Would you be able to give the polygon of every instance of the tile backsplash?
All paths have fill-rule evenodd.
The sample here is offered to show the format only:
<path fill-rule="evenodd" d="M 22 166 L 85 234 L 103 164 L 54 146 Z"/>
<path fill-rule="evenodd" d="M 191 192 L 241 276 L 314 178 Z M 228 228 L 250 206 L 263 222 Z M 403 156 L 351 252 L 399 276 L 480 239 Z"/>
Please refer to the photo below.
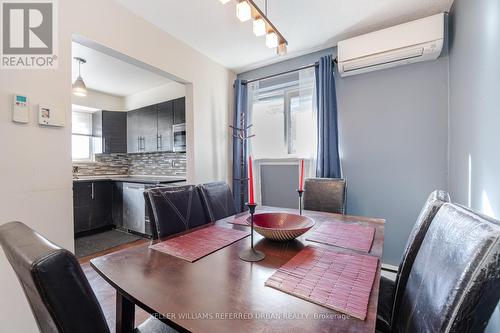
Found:
<path fill-rule="evenodd" d="M 74 162 L 72 167 L 78 167 L 78 172 L 73 171 L 74 176 L 89 176 L 126 174 L 133 175 L 175 176 L 186 176 L 186 153 L 160 152 L 158 153 L 118 154 L 99 154 L 95 156 L 95 162 L 87 163 L 82 163 Z"/>
<path fill-rule="evenodd" d="M 142 154 L 132 154 L 128 155 L 130 163 L 129 164 L 129 174 L 164 176 L 185 176 L 186 172 L 186 153 L 144 153 Z"/>
<path fill-rule="evenodd" d="M 95 162 L 87 162 L 81 163 L 77 162 L 73 162 L 73 176 L 85 176 L 106 175 L 129 174 L 129 163 L 127 154 L 106 154 L 104 155 L 96 155 Z M 75 167 L 78 167 L 78 171 L 76 172 Z"/>

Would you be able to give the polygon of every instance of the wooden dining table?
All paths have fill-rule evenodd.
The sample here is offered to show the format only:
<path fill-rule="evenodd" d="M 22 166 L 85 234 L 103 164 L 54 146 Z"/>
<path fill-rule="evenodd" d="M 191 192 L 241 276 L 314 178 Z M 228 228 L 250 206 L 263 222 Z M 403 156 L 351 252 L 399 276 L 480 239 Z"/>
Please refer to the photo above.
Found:
<path fill-rule="evenodd" d="M 116 306 L 116 332 L 132 332 L 134 328 L 134 310 L 136 305 L 180 332 L 375 332 L 378 294 L 382 260 L 379 261 L 369 301 L 366 319 L 361 320 L 265 286 L 265 282 L 275 271 L 308 245 L 323 247 L 340 251 L 361 253 L 353 250 L 307 241 L 306 234 L 290 242 L 277 242 L 268 240 L 255 233 L 255 248 L 266 254 L 265 259 L 259 262 L 250 263 L 241 260 L 238 255 L 240 251 L 250 247 L 250 237 L 246 237 L 230 245 L 212 253 L 194 262 L 184 260 L 149 248 L 148 244 L 122 250 L 91 260 L 91 266 L 117 291 Z M 384 219 L 308 211 L 302 213 L 316 221 L 316 226 L 333 221 L 371 226 L 375 228 L 374 240 L 369 254 L 381 259 L 384 239 Z M 241 230 L 249 230 L 248 226 L 230 224 L 234 216 L 214 222 L 219 226 Z M 258 207 L 257 211 L 274 211 L 298 213 L 298 210 L 269 207 Z M 151 241 L 156 243 L 165 239 Z"/>

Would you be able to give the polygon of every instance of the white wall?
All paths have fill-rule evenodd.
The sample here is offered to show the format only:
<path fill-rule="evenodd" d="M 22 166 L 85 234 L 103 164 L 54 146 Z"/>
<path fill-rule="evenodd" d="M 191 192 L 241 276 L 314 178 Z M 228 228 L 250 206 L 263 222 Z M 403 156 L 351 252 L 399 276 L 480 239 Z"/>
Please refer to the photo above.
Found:
<path fill-rule="evenodd" d="M 140 108 L 146 106 L 186 96 L 186 85 L 173 81 L 163 85 L 142 91 L 123 97 L 107 94 L 96 90 L 88 89 L 87 96 L 82 97 L 73 95 L 71 97 L 72 104 L 108 111 L 128 111 Z"/>
<path fill-rule="evenodd" d="M 21 220 L 62 246 L 72 250 L 73 244 L 71 156 L 70 150 L 71 74 L 71 43 L 73 34 L 78 34 L 179 77 L 189 82 L 187 89 L 188 163 L 188 180 L 192 182 L 228 179 L 228 143 L 227 128 L 230 110 L 231 85 L 236 75 L 110 0 L 65 0 L 57 2 L 59 7 L 59 68 L 55 70 L 0 70 L 0 140 L 3 144 L 0 165 L 0 223 L 15 220 Z M 0 320 L 3 332 L 38 332 L 26 300 L 10 266 L 2 253 L 0 259 Z M 17 125 L 11 122 L 10 109 L 11 95 L 14 91 L 27 94 L 33 103 L 46 102 L 66 110 L 67 126 L 61 129 L 40 128 L 34 121 L 26 125 Z"/>
<path fill-rule="evenodd" d="M 87 89 L 87 96 L 83 97 L 73 95 L 71 96 L 72 104 L 93 108 L 111 111 L 125 111 L 125 99 L 122 97 L 106 94 L 95 90 Z"/>
<path fill-rule="evenodd" d="M 124 106 L 126 110 L 133 110 L 142 107 L 183 97 L 187 96 L 186 95 L 186 86 L 182 84 L 175 82 L 169 82 L 169 83 L 143 91 L 133 94 L 129 95 L 124 98 Z"/>

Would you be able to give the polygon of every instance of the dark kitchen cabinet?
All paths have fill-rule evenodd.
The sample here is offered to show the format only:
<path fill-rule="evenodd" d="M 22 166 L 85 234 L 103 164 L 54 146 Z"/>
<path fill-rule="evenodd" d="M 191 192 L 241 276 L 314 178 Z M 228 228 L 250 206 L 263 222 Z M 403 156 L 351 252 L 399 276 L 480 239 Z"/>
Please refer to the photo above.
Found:
<path fill-rule="evenodd" d="M 140 129 L 143 136 L 143 151 L 150 152 L 157 151 L 158 149 L 157 137 L 158 119 L 157 111 L 155 106 L 145 108 L 142 112 L 140 119 Z"/>
<path fill-rule="evenodd" d="M 174 122 L 173 101 L 167 101 L 157 105 L 158 117 L 158 151 L 173 151 L 173 136 L 172 127 Z"/>
<path fill-rule="evenodd" d="M 102 125 L 103 149 L 103 153 L 127 153 L 127 116 L 126 112 L 102 111 Z"/>
<path fill-rule="evenodd" d="M 128 112 L 126 124 L 127 128 L 127 153 L 149 152 L 168 151 L 173 151 L 173 137 L 172 126 L 178 124 L 184 124 L 186 119 L 185 114 L 185 97 L 164 102 L 134 110 Z"/>
<path fill-rule="evenodd" d="M 158 116 L 156 106 L 154 105 L 128 112 L 127 119 L 127 129 L 128 133 L 127 144 L 127 148 L 129 153 L 158 151 L 158 145 L 157 137 L 158 129 Z"/>
<path fill-rule="evenodd" d="M 102 138 L 102 153 L 127 153 L 127 112 L 103 111 L 98 111 L 93 114 L 93 136 Z"/>
<path fill-rule="evenodd" d="M 113 224 L 117 226 L 122 227 L 123 225 L 123 183 L 121 182 L 114 182 L 112 186 L 112 216 Z"/>
<path fill-rule="evenodd" d="M 174 120 L 174 124 L 182 124 L 186 122 L 185 109 L 186 109 L 185 104 L 185 97 L 184 97 L 177 99 L 173 100 Z"/>
<path fill-rule="evenodd" d="M 127 112 L 127 151 L 130 153 L 136 153 L 142 151 L 142 138 L 140 132 L 139 126 L 140 108 L 139 110 L 135 110 Z"/>
<path fill-rule="evenodd" d="M 75 234 L 100 228 L 105 227 L 112 224 L 112 183 L 105 181 L 96 181 L 94 182 L 74 182 L 73 189 L 74 211 L 74 230 Z"/>
<path fill-rule="evenodd" d="M 93 195 L 91 208 L 91 212 L 90 229 L 95 229 L 107 226 L 112 224 L 112 183 L 105 181 L 98 181 L 93 183 Z"/>
<path fill-rule="evenodd" d="M 74 219 L 74 234 L 90 230 L 91 211 L 92 197 L 92 182 L 75 182 L 73 186 L 73 197 Z"/>

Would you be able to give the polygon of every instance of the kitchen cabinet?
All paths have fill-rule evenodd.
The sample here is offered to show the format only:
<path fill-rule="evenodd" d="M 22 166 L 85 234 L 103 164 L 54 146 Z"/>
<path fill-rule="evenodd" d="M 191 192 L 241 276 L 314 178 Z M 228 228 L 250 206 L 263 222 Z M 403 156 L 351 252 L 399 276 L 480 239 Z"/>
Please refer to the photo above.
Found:
<path fill-rule="evenodd" d="M 105 181 L 92 182 L 94 187 L 91 208 L 90 229 L 96 229 L 110 225 L 112 225 L 112 183 Z"/>
<path fill-rule="evenodd" d="M 112 216 L 113 224 L 119 227 L 122 227 L 123 223 L 123 183 L 121 182 L 113 182 L 112 189 Z"/>
<path fill-rule="evenodd" d="M 130 181 L 126 181 L 126 176 L 124 180 L 118 179 L 82 180 L 73 182 L 74 224 L 74 231 L 77 236 L 96 230 L 101 230 L 114 225 L 118 228 L 143 234 L 150 236 L 152 235 L 151 222 L 145 207 L 143 192 L 148 189 L 161 186 L 176 186 L 185 185 L 185 181 L 181 179 L 174 180 L 170 183 L 155 184 L 134 180 L 134 177 L 130 177 Z"/>
<path fill-rule="evenodd" d="M 142 151 L 142 138 L 140 134 L 139 126 L 140 108 L 139 110 L 135 110 L 127 112 L 127 153 L 136 153 Z"/>
<path fill-rule="evenodd" d="M 155 106 L 151 106 L 144 109 L 141 113 L 139 124 L 140 131 L 143 137 L 143 151 L 150 152 L 157 151 L 157 138 L 158 118 L 157 111 Z"/>
<path fill-rule="evenodd" d="M 158 151 L 173 151 L 173 135 L 172 128 L 174 121 L 174 105 L 173 101 L 167 101 L 157 105 L 158 117 Z"/>
<path fill-rule="evenodd" d="M 90 221 L 91 217 L 90 213 L 91 209 L 92 193 L 92 182 L 79 182 L 73 184 L 73 197 L 74 219 L 74 234 L 90 230 Z"/>
<path fill-rule="evenodd" d="M 172 126 L 176 124 L 181 124 L 185 123 L 185 97 L 164 102 L 127 112 L 127 153 L 173 151 L 173 137 Z"/>
<path fill-rule="evenodd" d="M 158 144 L 157 140 L 158 126 L 158 116 L 156 106 L 154 105 L 127 112 L 127 130 L 128 134 L 127 141 L 127 149 L 129 153 L 158 151 Z"/>
<path fill-rule="evenodd" d="M 94 136 L 102 139 L 102 153 L 127 153 L 127 112 L 103 111 L 97 111 L 92 116 L 93 124 L 92 131 Z"/>
<path fill-rule="evenodd" d="M 105 181 L 94 181 L 90 182 L 74 182 L 73 188 L 74 220 L 74 230 L 75 234 L 101 228 L 112 225 L 112 183 Z"/>
<path fill-rule="evenodd" d="M 185 97 L 184 97 L 173 100 L 174 123 L 174 125 L 186 123 L 185 108 Z"/>

